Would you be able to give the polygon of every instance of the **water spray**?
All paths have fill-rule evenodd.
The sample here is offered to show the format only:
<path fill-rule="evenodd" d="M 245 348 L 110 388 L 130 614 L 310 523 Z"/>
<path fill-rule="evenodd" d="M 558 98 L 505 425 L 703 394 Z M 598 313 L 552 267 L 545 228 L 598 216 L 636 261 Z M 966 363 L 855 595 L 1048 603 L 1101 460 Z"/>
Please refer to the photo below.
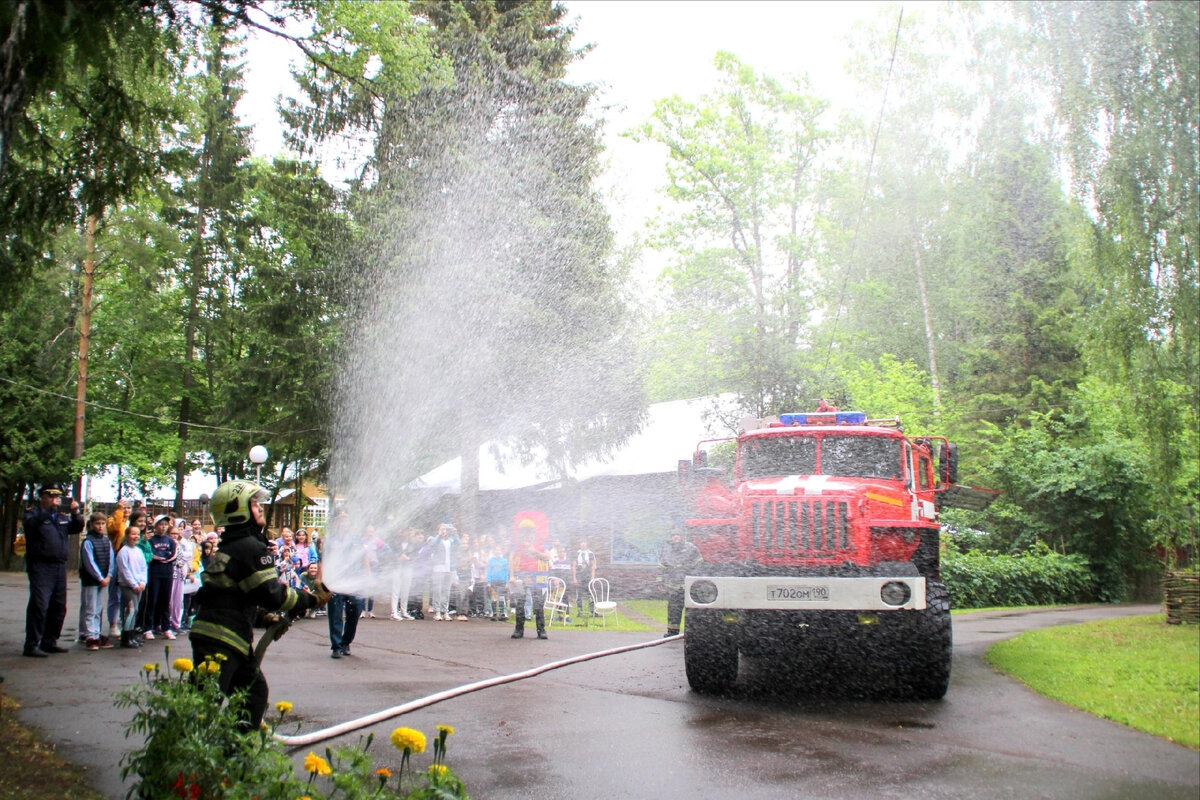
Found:
<path fill-rule="evenodd" d="M 683 639 L 683 633 L 647 642 L 594 652 L 552 662 L 527 670 L 463 685 L 364 716 L 306 734 L 291 736 L 275 734 L 276 740 L 288 747 L 305 747 L 379 723 L 391 718 L 473 692 L 533 677 L 555 669 L 599 658 L 670 643 Z"/>

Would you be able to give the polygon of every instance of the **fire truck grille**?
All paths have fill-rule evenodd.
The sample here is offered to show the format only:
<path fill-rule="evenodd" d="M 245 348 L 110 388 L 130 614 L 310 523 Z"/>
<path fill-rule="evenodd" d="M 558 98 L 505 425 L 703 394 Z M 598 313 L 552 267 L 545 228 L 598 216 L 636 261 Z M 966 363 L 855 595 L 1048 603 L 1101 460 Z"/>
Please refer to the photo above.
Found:
<path fill-rule="evenodd" d="M 849 532 L 848 505 L 845 501 L 814 501 L 790 499 L 786 500 L 755 502 L 752 508 L 752 545 L 755 550 L 767 556 L 821 558 L 833 558 L 851 549 Z"/>

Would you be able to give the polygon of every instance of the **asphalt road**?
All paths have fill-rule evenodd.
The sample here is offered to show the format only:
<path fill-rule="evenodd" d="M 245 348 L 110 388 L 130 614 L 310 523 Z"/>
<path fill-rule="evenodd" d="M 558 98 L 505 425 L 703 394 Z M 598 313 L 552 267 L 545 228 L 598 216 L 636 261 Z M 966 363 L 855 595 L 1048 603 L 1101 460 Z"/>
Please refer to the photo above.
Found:
<path fill-rule="evenodd" d="M 981 657 L 988 644 L 1028 629 L 1159 611 L 1155 606 L 1092 606 L 1066 610 L 956 616 L 954 668 L 950 692 L 941 703 L 894 702 L 805 694 L 767 663 L 746 664 L 733 697 L 696 696 L 686 686 L 680 641 L 569 665 L 528 679 L 463 695 L 327 742 L 352 744 L 372 729 L 381 743 L 400 724 L 431 732 L 439 722 L 455 726 L 448 761 L 478 799 L 503 800 L 510 798 L 956 798 L 1188 798 L 1200 797 L 1200 754 L 1042 698 L 987 666 Z M 362 621 L 351 658 L 330 660 L 325 620 L 302 620 L 268 653 L 266 670 L 274 699 L 295 703 L 289 734 L 312 732 L 459 686 L 599 650 L 656 640 L 654 635 L 553 629 L 548 641 L 509 639 L 510 627 L 489 621 L 421 622 Z M 142 650 L 88 652 L 79 647 L 45 660 L 20 657 L 27 590 L 23 574 L 0 572 L 0 668 L 4 691 L 21 701 L 20 719 L 44 732 L 65 758 L 86 768 L 96 788 L 112 798 L 124 797 L 118 762 L 125 750 L 125 714 L 111 703 L 112 692 L 135 681 L 139 667 L 149 659 L 166 663 L 160 643 Z M 66 643 L 75 634 L 76 590 L 72 586 Z M 191 655 L 185 639 L 180 639 L 170 656 Z M 311 749 L 323 752 L 326 743 L 294 750 L 298 762 Z"/>

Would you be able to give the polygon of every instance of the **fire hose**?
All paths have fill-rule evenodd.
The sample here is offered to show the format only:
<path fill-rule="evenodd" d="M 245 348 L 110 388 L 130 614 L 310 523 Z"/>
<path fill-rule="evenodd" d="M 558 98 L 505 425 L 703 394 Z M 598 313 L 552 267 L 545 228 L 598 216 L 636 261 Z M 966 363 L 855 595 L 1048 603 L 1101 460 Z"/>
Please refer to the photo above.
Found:
<path fill-rule="evenodd" d="M 552 662 L 523 671 L 487 679 L 440 692 L 326 728 L 304 734 L 292 736 L 275 733 L 275 739 L 287 747 L 301 747 L 310 745 L 379 723 L 391 718 L 473 692 L 533 677 L 552 670 L 595 659 L 669 643 L 682 639 L 681 634 L 647 642 L 588 653 Z"/>

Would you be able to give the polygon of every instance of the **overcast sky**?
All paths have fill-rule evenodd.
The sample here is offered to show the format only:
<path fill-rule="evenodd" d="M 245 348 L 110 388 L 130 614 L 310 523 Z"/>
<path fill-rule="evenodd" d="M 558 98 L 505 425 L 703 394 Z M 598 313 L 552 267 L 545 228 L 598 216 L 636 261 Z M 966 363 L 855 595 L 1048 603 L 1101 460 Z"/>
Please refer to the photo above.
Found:
<path fill-rule="evenodd" d="M 718 50 L 731 52 L 759 73 L 776 77 L 807 74 L 817 95 L 844 100 L 851 89 L 843 68 L 847 53 L 847 38 L 853 24 L 878 13 L 883 3 L 782 0 L 707 0 L 622 2 L 618 0 L 568 0 L 571 15 L 578 18 L 576 45 L 595 44 L 594 49 L 571 68 L 571 79 L 598 84 L 606 111 L 607 168 L 603 188 L 610 199 L 609 208 L 621 239 L 628 240 L 657 206 L 655 192 L 664 182 L 665 149 L 620 137 L 621 133 L 647 120 L 656 101 L 676 94 L 690 101 L 713 91 L 718 78 L 713 61 Z"/>
<path fill-rule="evenodd" d="M 817 95 L 844 101 L 851 89 L 843 68 L 848 52 L 847 38 L 853 25 L 879 13 L 885 3 L 813 0 L 567 0 L 570 18 L 577 21 L 575 45 L 593 44 L 595 49 L 570 68 L 570 79 L 599 85 L 606 123 L 607 171 L 602 189 L 610 199 L 610 209 L 621 238 L 627 240 L 656 205 L 654 190 L 663 183 L 663 153 L 650 145 L 633 143 L 619 135 L 648 118 L 655 101 L 675 94 L 694 100 L 715 87 L 714 54 L 724 49 L 762 73 L 777 77 L 807 73 Z M 294 89 L 286 66 L 299 57 L 292 45 L 260 34 L 250 38 L 246 79 L 247 94 L 238 111 L 254 128 L 255 153 L 265 156 L 275 155 L 283 148 L 274 99 Z"/>

